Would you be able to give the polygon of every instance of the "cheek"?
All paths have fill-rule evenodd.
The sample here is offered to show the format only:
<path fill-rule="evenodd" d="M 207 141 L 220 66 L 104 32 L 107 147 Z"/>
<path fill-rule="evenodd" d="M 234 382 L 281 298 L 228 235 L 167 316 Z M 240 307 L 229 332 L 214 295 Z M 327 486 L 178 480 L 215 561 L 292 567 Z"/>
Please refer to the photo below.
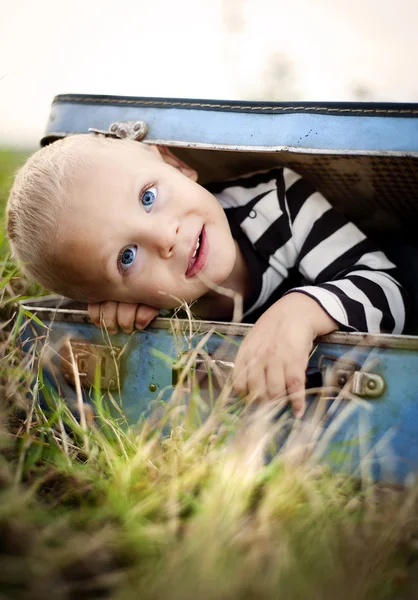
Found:
<path fill-rule="evenodd" d="M 223 221 L 216 223 L 213 229 L 213 239 L 212 237 L 215 252 L 222 261 L 222 258 L 227 261 L 229 257 L 235 253 L 235 242 L 230 230 L 229 225 L 227 221 Z"/>
<path fill-rule="evenodd" d="M 204 211 L 203 216 L 210 222 L 218 225 L 222 223 L 223 226 L 226 220 L 226 216 L 220 204 L 216 200 L 212 199 L 206 205 L 208 207 Z"/>
<path fill-rule="evenodd" d="M 138 283 L 138 287 L 145 298 L 147 298 L 147 302 L 158 308 L 168 308 L 167 304 L 169 296 L 166 295 L 175 293 L 176 289 L 169 272 L 156 268 L 150 268 L 141 278 L 141 279 Z"/>
<path fill-rule="evenodd" d="M 228 235 L 224 235 L 218 242 L 213 253 L 213 258 L 208 275 L 213 277 L 213 282 L 221 285 L 232 273 L 236 260 L 236 250 L 235 243 L 232 237 Z"/>

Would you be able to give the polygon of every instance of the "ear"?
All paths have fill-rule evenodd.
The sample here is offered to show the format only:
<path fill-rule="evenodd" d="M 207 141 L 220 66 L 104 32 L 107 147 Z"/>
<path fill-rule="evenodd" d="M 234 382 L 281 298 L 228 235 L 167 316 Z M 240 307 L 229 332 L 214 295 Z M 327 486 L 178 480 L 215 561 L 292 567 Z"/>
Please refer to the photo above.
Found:
<path fill-rule="evenodd" d="M 153 151 L 159 153 L 161 157 L 166 163 L 180 171 L 184 175 L 197 183 L 198 177 L 198 173 L 188 165 L 176 156 L 169 150 L 167 146 L 151 146 L 150 144 L 149 148 Z"/>

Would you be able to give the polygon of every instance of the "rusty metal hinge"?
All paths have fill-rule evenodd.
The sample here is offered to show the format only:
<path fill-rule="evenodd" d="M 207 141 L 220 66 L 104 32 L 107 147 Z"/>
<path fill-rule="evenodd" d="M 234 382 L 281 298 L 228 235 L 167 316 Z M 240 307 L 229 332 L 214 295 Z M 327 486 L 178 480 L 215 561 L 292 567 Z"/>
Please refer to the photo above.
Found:
<path fill-rule="evenodd" d="M 140 141 L 144 139 L 148 132 L 148 125 L 143 121 L 118 121 L 111 124 L 108 130 L 102 130 L 93 128 L 89 128 L 87 131 L 108 137 L 123 139 L 130 139 L 136 141 Z"/>

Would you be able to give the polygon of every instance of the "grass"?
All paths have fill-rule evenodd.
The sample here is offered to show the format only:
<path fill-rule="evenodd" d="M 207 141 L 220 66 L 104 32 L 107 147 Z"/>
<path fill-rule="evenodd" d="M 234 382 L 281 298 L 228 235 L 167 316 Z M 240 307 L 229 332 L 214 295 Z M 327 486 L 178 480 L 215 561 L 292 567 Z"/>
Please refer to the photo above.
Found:
<path fill-rule="evenodd" d="M 36 393 L 43 387 L 42 373 L 28 369 L 33 357 L 25 357 L 16 343 L 19 321 L 1 328 L 0 427 L 0 600 L 109 598 L 117 600 L 146 599 L 192 600 L 279 599 L 358 600 L 416 598 L 415 573 L 418 548 L 418 529 L 415 490 L 401 491 L 362 482 L 306 464 L 295 467 L 279 453 L 266 465 L 265 456 L 274 432 L 265 409 L 242 408 L 240 413 L 221 394 L 208 420 L 203 425 L 194 419 L 196 412 L 181 410 L 186 399 L 178 393 L 155 422 L 145 421 L 135 428 L 126 428 L 110 414 L 98 390 L 93 395 L 97 417 L 90 428 L 75 420 L 62 399 L 49 392 L 49 410 L 41 410 Z M 10 299 L 33 292 L 6 254 L 6 244 L 2 240 L 2 304 L 11 307 Z M 11 172 L 24 157 L 0 152 L 0 198 L 6 197 Z"/>

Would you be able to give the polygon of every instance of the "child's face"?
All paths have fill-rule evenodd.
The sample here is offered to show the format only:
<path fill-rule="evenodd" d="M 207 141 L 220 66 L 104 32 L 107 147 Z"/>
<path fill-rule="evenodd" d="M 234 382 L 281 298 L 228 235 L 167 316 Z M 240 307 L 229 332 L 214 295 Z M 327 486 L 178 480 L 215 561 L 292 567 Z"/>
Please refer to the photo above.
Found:
<path fill-rule="evenodd" d="M 71 190 L 67 213 L 63 216 L 61 259 L 70 278 L 72 273 L 86 282 L 88 289 L 97 290 L 89 300 L 100 301 L 109 300 L 150 304 L 158 308 L 170 308 L 178 305 L 180 300 L 193 301 L 207 292 L 208 288 L 199 277 L 200 272 L 215 284 L 222 285 L 232 272 L 236 257 L 236 249 L 225 214 L 218 202 L 211 194 L 178 169 L 166 163 L 155 148 L 151 150 L 138 142 L 112 149 L 102 149 L 95 158 L 93 167 L 86 168 Z"/>

